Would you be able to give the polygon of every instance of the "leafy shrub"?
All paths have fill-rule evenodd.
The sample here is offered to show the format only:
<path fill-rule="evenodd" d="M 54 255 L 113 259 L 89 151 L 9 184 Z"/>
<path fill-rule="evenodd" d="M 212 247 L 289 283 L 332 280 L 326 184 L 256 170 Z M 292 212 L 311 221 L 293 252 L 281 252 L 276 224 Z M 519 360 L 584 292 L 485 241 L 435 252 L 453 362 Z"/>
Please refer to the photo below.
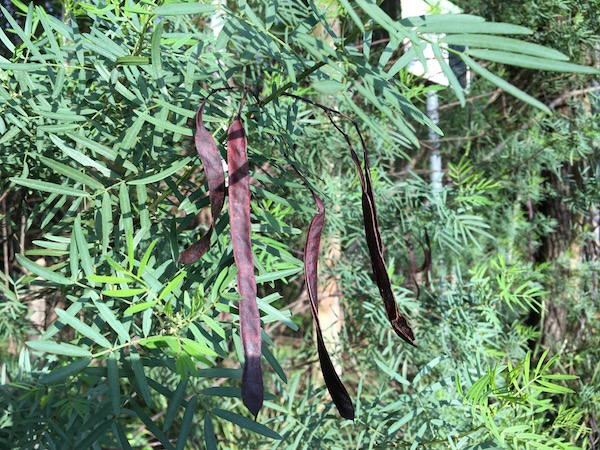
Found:
<path fill-rule="evenodd" d="M 393 21 L 375 3 L 360 0 L 354 10 L 344 1 L 334 12 L 345 20 L 339 37 L 329 24 L 326 12 L 312 2 L 239 2 L 234 9 L 205 3 L 95 2 L 70 4 L 65 22 L 30 4 L 22 27 L 2 8 L 17 43 L 0 34 L 10 56 L 1 60 L 0 113 L 2 191 L 11 193 L 3 220 L 12 230 L 23 229 L 20 240 L 11 239 L 16 261 L 3 276 L 1 333 L 17 342 L 19 357 L 7 357 L 2 372 L 0 442 L 11 448 L 126 448 L 154 444 L 177 449 L 220 446 L 333 448 L 447 446 L 455 449 L 501 445 L 570 448 L 571 444 L 554 432 L 574 429 L 581 419 L 575 409 L 554 406 L 550 397 L 572 393 L 564 384 L 574 376 L 554 370 L 559 357 L 543 354 L 534 362 L 527 346 L 536 331 L 518 323 L 530 308 L 539 308 L 544 293 L 536 271 L 492 248 L 491 222 L 482 209 L 494 202 L 498 185 L 463 160 L 450 167 L 450 183 L 439 196 L 418 174 L 401 180 L 389 175 L 418 142 L 419 126 L 439 129 L 415 104 L 426 90 L 406 73 L 407 64 L 430 44 L 438 58 L 456 39 L 478 39 L 490 48 L 456 52 L 474 72 L 526 102 L 548 112 L 548 107 L 490 72 L 471 57 L 535 68 L 596 73 L 593 69 L 568 63 L 558 51 L 495 39 L 494 34 L 528 35 L 524 26 L 487 23 L 475 16 L 432 16 Z M 223 88 L 246 85 L 251 93 L 244 111 L 252 185 L 251 236 L 262 325 L 262 351 L 267 391 L 259 422 L 246 417 L 239 399 L 242 355 L 236 275 L 226 212 L 216 222 L 210 250 L 191 267 L 175 263 L 184 248 L 196 239 L 196 217 L 209 203 L 205 181 L 191 146 L 196 108 L 215 89 L 204 115 L 220 149 L 242 93 Z M 343 376 L 355 406 L 355 422 L 341 422 L 318 378 L 285 368 L 281 361 L 303 365 L 316 354 L 310 345 L 284 347 L 265 330 L 280 323 L 297 332 L 299 325 L 287 305 L 299 287 L 301 236 L 314 212 L 308 193 L 289 168 L 296 164 L 332 213 L 325 229 L 328 235 L 339 235 L 346 254 L 333 270 L 345 290 L 346 338 L 341 344 Z M 291 91 L 356 118 L 374 152 L 372 177 L 389 271 L 399 308 L 413 319 L 418 350 L 403 345 L 392 331 L 369 271 L 360 213 L 360 188 L 351 170 L 347 141 L 360 141 L 351 123 L 332 122 L 312 103 L 283 95 Z M 435 254 L 466 253 L 480 262 L 462 275 L 460 261 L 450 266 L 452 283 L 441 280 L 424 289 L 418 303 L 402 281 L 415 273 L 410 255 L 427 260 L 429 235 Z M 32 338 L 23 305 L 41 297 L 58 319 Z M 387 31 L 390 41 L 376 59 L 371 40 L 373 28 Z M 449 66 L 441 64 L 460 103 L 465 104 L 465 96 Z M 402 58 L 396 51 L 405 37 L 413 48 Z M 318 23 L 329 42 L 312 32 Z M 447 33 L 443 40 L 428 33 Z M 360 37 L 362 52 L 353 44 Z"/>

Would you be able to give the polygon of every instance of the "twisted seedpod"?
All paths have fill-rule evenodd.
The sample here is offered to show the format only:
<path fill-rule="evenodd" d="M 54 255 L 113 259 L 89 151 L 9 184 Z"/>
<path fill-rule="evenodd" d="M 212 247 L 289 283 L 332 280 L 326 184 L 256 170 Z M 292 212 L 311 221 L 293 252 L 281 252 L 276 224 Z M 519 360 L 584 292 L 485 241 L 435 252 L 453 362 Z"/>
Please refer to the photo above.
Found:
<path fill-rule="evenodd" d="M 318 352 L 321 369 L 327 388 L 341 416 L 347 419 L 354 420 L 354 408 L 348 393 L 336 372 L 325 345 L 318 315 L 318 299 L 317 295 L 318 265 L 320 242 L 325 219 L 325 207 L 320 197 L 311 189 L 303 175 L 294 167 L 296 172 L 311 192 L 317 208 L 317 212 L 311 222 L 308 232 L 304 254 L 304 264 L 305 278 L 309 299 L 311 311 L 316 331 Z"/>
<path fill-rule="evenodd" d="M 212 135 L 203 125 L 203 113 L 208 97 L 203 102 L 197 111 L 196 120 L 195 145 L 205 171 L 208 184 L 211 209 L 211 225 L 207 233 L 201 238 L 180 254 L 177 263 L 190 264 L 195 262 L 203 256 L 210 247 L 210 239 L 215 226 L 215 222 L 223 207 L 225 195 L 225 181 L 224 172 L 220 156 L 214 139 Z"/>
<path fill-rule="evenodd" d="M 362 190 L 362 203 L 363 217 L 366 239 L 375 280 L 383 300 L 387 316 L 396 334 L 408 343 L 416 347 L 414 334 L 405 316 L 399 310 L 391 287 L 391 283 L 383 255 L 383 247 L 376 210 L 369 165 L 367 147 L 355 121 L 344 115 L 330 108 L 322 107 L 333 125 L 345 138 L 349 147 L 352 159 L 356 167 Z M 331 117 L 331 113 L 336 113 L 351 121 L 355 127 L 360 139 L 363 148 L 364 172 L 356 152 L 348 136 Z"/>

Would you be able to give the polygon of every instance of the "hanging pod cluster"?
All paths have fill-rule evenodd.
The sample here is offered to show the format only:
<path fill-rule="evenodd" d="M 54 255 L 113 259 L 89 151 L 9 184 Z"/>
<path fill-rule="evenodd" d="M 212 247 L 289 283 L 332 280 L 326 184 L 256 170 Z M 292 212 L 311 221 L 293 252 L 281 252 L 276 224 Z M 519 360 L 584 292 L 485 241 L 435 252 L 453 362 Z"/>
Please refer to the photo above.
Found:
<path fill-rule="evenodd" d="M 242 346 L 245 359 L 242 378 L 242 398 L 245 405 L 255 417 L 262 406 L 264 393 L 261 364 L 261 335 L 260 318 L 256 298 L 257 293 L 250 236 L 250 195 L 246 137 L 241 115 L 247 92 L 246 89 L 238 113 L 229 128 L 227 135 L 227 161 L 229 169 L 229 186 L 228 191 L 231 235 L 235 263 L 238 269 L 237 280 L 239 293 L 241 297 L 239 309 Z M 415 347 L 414 334 L 406 318 L 398 309 L 383 255 L 383 247 L 378 221 L 374 198 L 366 145 L 356 122 L 346 115 L 317 103 L 293 95 L 283 94 L 309 103 L 325 111 L 332 124 L 346 139 L 360 180 L 362 191 L 362 204 L 365 233 L 375 280 L 383 300 L 387 316 L 395 332 L 404 340 Z M 293 166 L 294 170 L 311 192 L 317 209 L 309 228 L 304 254 L 304 271 L 310 306 L 316 330 L 319 360 L 326 386 L 341 416 L 347 419 L 354 419 L 354 408 L 350 397 L 334 368 L 324 342 L 319 320 L 317 291 L 319 250 L 325 218 L 325 208 L 322 200 L 310 187 L 304 176 Z M 203 114 L 208 96 L 199 107 L 196 117 L 195 144 L 207 177 L 211 210 L 211 226 L 206 234 L 179 255 L 178 263 L 189 264 L 195 262 L 209 249 L 211 236 L 216 220 L 224 205 L 225 191 L 225 178 L 220 156 L 211 133 L 203 126 Z M 349 137 L 333 119 L 332 114 L 342 117 L 352 122 L 358 132 L 363 150 L 363 167 Z"/>

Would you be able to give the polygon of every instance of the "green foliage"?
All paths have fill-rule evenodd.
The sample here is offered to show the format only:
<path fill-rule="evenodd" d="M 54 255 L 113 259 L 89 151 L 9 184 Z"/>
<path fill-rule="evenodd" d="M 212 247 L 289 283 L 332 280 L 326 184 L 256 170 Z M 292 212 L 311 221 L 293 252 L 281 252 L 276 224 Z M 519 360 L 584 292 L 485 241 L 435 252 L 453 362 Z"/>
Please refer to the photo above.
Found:
<path fill-rule="evenodd" d="M 576 401 L 573 363 L 528 347 L 541 333 L 522 322 L 529 311 L 541 311 L 548 291 L 542 283 L 547 267 L 529 265 L 522 234 L 529 226 L 517 212 L 513 231 L 499 225 L 513 207 L 509 195 L 549 196 L 533 187 L 536 168 L 518 168 L 531 174 L 510 186 L 468 149 L 452 156 L 443 193 L 434 193 L 426 179 L 401 167 L 403 158 L 420 159 L 419 137 L 426 127 L 440 131 L 419 107 L 427 88 L 405 70 L 413 57 L 426 65 L 424 49 L 430 44 L 436 56 L 455 51 L 477 75 L 547 113 L 549 107 L 473 58 L 516 66 L 594 74 L 598 71 L 565 61 L 575 52 L 554 50 L 520 40 L 532 34 L 529 28 L 471 15 L 426 16 L 395 21 L 373 2 L 361 0 L 325 8 L 324 2 L 238 2 L 230 6 L 190 2 L 66 2 L 64 22 L 30 4 L 22 27 L 2 8 L 18 44 L 11 47 L 0 37 L 10 56 L 0 58 L 0 191 L 10 193 L 1 220 L 22 236 L 9 238 L 16 254 L 7 273 L 0 274 L 0 335 L 18 349 L 4 349 L 0 393 L 0 445 L 12 448 L 132 448 L 158 444 L 165 448 L 361 448 L 420 447 L 479 448 L 502 447 L 575 448 L 587 440 L 581 414 L 590 417 L 598 398 L 595 377 L 584 379 Z M 195 218 L 208 203 L 206 182 L 191 148 L 195 110 L 212 89 L 246 85 L 255 93 L 244 110 L 252 178 L 252 238 L 262 324 L 267 409 L 255 423 L 241 406 L 241 348 L 235 274 L 227 213 L 217 222 L 210 252 L 185 270 L 174 263 L 182 249 L 195 239 Z M 335 267 L 321 270 L 337 277 L 345 298 L 345 326 L 339 361 L 355 402 L 356 422 L 340 422 L 319 376 L 305 373 L 305 365 L 316 357 L 306 322 L 287 305 L 298 297 L 302 264 L 298 257 L 312 210 L 309 195 L 289 169 L 290 162 L 300 165 L 326 200 L 328 236 L 337 236 L 345 253 Z M 380 223 L 398 306 L 413 319 L 420 349 L 406 348 L 391 331 L 369 271 L 360 215 L 360 193 L 344 139 L 317 108 L 281 95 L 288 92 L 315 99 L 357 119 L 367 135 Z M 597 128 L 581 116 L 584 127 L 565 137 L 566 123 L 552 115 L 530 131 L 537 148 L 556 144 L 555 152 L 582 160 L 596 153 L 591 136 Z M 221 145 L 240 93 L 223 90 L 214 94 L 204 116 Z M 433 277 L 418 300 L 409 288 L 418 282 L 409 254 L 412 247 L 419 264 L 425 262 L 429 236 L 435 257 L 434 270 L 447 269 L 448 279 Z M 57 318 L 39 334 L 25 317 L 28 306 L 41 297 Z M 463 106 L 468 101 L 448 65 L 442 64 L 453 94 Z M 581 191 L 571 199 L 570 208 L 588 213 L 592 201 Z M 373 30 L 385 30 L 390 40 L 382 51 L 372 43 Z M 588 349 L 576 364 L 590 370 L 595 353 Z M 397 51 L 404 38 L 413 46 L 403 57 Z M 509 146 L 521 162 L 531 155 L 518 155 L 522 142 Z M 340 17 L 340 31 L 335 32 L 328 19 Z M 461 52 L 447 46 L 459 43 L 472 47 Z M 356 140 L 350 122 L 339 125 Z M 579 304 L 593 318 L 593 303 Z M 539 236 L 549 223 L 533 224 Z M 586 192 L 597 194 L 591 177 Z"/>

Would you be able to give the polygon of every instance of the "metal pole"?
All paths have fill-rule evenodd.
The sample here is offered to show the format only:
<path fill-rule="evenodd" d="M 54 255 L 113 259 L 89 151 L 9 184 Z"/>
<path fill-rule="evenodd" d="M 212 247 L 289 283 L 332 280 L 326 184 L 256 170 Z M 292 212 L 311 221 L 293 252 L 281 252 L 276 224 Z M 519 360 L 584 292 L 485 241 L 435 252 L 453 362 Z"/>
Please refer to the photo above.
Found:
<path fill-rule="evenodd" d="M 439 150 L 440 145 L 437 133 L 431 128 L 429 128 L 428 135 L 432 148 L 430 155 L 430 178 L 434 204 L 434 210 L 437 211 L 442 202 L 442 192 L 443 186 L 442 181 L 443 177 L 441 152 Z M 438 95 L 434 90 L 427 93 L 426 104 L 426 114 L 436 126 L 439 124 L 439 106 Z M 446 289 L 446 284 L 445 280 L 446 276 L 445 260 L 443 254 L 443 248 L 439 259 L 440 281 L 440 290 L 443 294 Z M 438 219 L 438 233 L 443 234 L 443 227 Z"/>

